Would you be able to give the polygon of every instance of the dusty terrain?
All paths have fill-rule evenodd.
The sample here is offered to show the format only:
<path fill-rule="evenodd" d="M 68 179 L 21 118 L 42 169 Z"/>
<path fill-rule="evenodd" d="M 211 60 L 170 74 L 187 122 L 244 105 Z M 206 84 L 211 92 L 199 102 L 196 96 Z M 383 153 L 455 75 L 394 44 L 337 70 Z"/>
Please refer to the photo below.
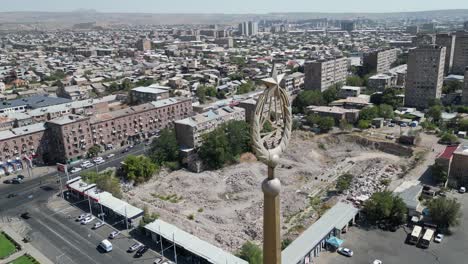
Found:
<path fill-rule="evenodd" d="M 216 245 L 230 251 L 236 251 L 246 240 L 262 241 L 262 206 L 263 196 L 260 186 L 266 174 L 266 166 L 256 161 L 247 161 L 215 171 L 208 171 L 197 174 L 182 170 L 170 173 L 162 172 L 146 184 L 136 187 L 125 194 L 128 200 L 141 208 L 146 205 L 150 211 L 158 213 L 161 219 Z M 354 135 L 331 135 L 317 136 L 304 132 L 294 132 L 290 145 L 286 154 L 282 156 L 282 164 L 277 167 L 276 174 L 282 182 L 281 207 L 283 225 L 282 230 L 286 237 L 293 238 L 312 223 L 323 210 L 339 199 L 347 199 L 347 194 L 330 198 L 335 179 L 344 173 L 350 173 L 355 175 L 350 192 L 353 195 L 360 194 L 360 190 L 364 188 L 366 194 L 370 194 L 374 191 L 384 187 L 380 183 L 382 178 L 394 179 L 402 172 L 402 168 L 409 163 L 408 154 L 403 156 L 381 152 L 382 147 L 372 142 L 359 140 Z"/>

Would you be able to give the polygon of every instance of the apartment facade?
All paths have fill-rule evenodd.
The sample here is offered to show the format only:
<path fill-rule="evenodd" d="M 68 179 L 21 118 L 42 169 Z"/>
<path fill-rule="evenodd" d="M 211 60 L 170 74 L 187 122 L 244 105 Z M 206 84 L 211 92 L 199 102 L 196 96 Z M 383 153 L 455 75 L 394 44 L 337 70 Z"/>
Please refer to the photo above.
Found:
<path fill-rule="evenodd" d="M 427 108 L 431 100 L 441 98 L 444 73 L 445 57 L 446 48 L 434 45 L 428 45 L 412 49 L 409 52 L 407 77 L 405 93 L 405 105 L 409 107 L 415 107 L 421 109 Z"/>
<path fill-rule="evenodd" d="M 148 87 L 137 87 L 132 89 L 130 93 L 130 99 L 132 104 L 138 104 L 150 102 L 169 98 L 170 96 L 170 87 L 152 85 Z"/>
<path fill-rule="evenodd" d="M 302 88 L 303 90 L 304 84 L 304 74 L 299 72 L 296 72 L 289 75 L 285 76 L 282 80 L 281 84 L 284 89 L 289 92 L 290 95 L 294 95 L 299 93 Z"/>
<path fill-rule="evenodd" d="M 454 179 L 458 180 L 457 181 L 460 186 L 466 186 L 464 185 L 468 183 L 468 144 L 462 144 L 458 146 L 458 147 L 453 153 L 453 155 L 450 164 L 450 170 L 449 174 L 450 178 Z"/>
<path fill-rule="evenodd" d="M 378 50 L 366 53 L 363 56 L 363 64 L 367 69 L 370 72 L 382 73 L 387 71 L 391 69 L 392 65 L 397 59 L 397 55 L 398 49 L 389 49 L 385 50 Z"/>
<path fill-rule="evenodd" d="M 462 104 L 467 105 L 468 105 L 468 68 L 467 66 L 465 70 L 464 81 L 464 87 L 462 93 Z"/>
<path fill-rule="evenodd" d="M 453 60 L 452 73 L 460 75 L 464 75 L 465 69 L 468 65 L 468 32 L 464 31 L 460 31 L 455 34 L 456 35 L 454 51 Z"/>
<path fill-rule="evenodd" d="M 171 98 L 110 112 L 102 113 L 96 113 L 92 116 L 86 115 L 69 114 L 52 119 L 48 121 L 5 131 L 0 131 L 0 161 L 22 159 L 24 155 L 34 158 L 36 162 L 43 163 L 61 162 L 63 163 L 85 158 L 88 151 L 92 146 L 97 145 L 105 149 L 111 145 L 115 147 L 133 143 L 147 138 L 155 134 L 160 130 L 173 125 L 173 121 L 186 118 L 192 115 L 192 107 L 191 100 L 187 98 Z"/>
<path fill-rule="evenodd" d="M 454 49 L 456 40 L 456 36 L 452 34 L 448 33 L 445 33 L 441 34 L 437 34 L 436 37 L 436 45 L 441 46 L 446 48 L 445 64 L 444 69 L 444 74 L 447 75 L 451 72 L 453 64 L 454 53 Z"/>
<path fill-rule="evenodd" d="M 178 144 L 184 148 L 196 148 L 202 145 L 202 136 L 214 130 L 219 126 L 231 120 L 239 120 L 237 121 L 245 120 L 245 111 L 243 108 L 226 106 L 215 110 L 212 110 L 181 120 L 175 122 L 175 127 Z"/>
<path fill-rule="evenodd" d="M 337 58 L 335 59 L 326 59 L 313 61 L 305 63 L 304 74 L 305 72 L 305 89 L 324 91 L 333 85 L 342 82 L 343 84 L 346 80 L 347 76 L 348 61 L 347 58 Z"/>

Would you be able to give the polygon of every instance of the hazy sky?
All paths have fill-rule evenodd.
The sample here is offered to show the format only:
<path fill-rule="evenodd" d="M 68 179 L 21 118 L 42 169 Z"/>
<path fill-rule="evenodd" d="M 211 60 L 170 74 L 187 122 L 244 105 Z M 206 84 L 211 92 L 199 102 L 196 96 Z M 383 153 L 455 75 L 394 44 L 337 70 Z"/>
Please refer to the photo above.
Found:
<path fill-rule="evenodd" d="M 439 0 L 0 0 L 0 11 L 70 11 L 83 8 L 88 9 L 93 9 L 105 12 L 137 12 L 160 13 L 256 13 L 279 12 L 380 12 L 413 11 L 444 9 L 468 9 L 468 0 L 447 0 L 443 1 Z"/>

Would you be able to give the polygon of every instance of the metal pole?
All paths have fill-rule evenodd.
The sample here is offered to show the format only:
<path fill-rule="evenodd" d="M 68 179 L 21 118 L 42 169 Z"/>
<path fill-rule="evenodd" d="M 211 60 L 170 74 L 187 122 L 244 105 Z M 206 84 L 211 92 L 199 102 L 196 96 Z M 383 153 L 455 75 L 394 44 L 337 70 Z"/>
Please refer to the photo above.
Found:
<path fill-rule="evenodd" d="M 161 232 L 160 227 L 159 225 L 159 231 L 160 243 L 161 251 L 161 255 L 164 256 L 163 253 L 163 244 Z"/>
<path fill-rule="evenodd" d="M 87 191 L 86 191 L 88 198 L 89 208 L 91 216 L 92 214 L 92 210 L 90 198 L 89 194 L 89 190 Z"/>
<path fill-rule="evenodd" d="M 57 175 L 59 179 L 59 183 L 60 193 L 63 200 L 64 198 L 62 186 L 62 180 L 60 174 L 61 173 L 57 173 Z"/>
<path fill-rule="evenodd" d="M 262 188 L 264 195 L 264 223 L 263 230 L 264 234 L 263 251 L 264 255 L 263 264 L 281 264 L 281 257 L 280 218 L 280 202 L 279 197 L 281 185 L 280 180 L 274 177 L 274 167 L 268 165 L 268 178 L 263 181 Z"/>
<path fill-rule="evenodd" d="M 124 208 L 125 212 L 125 216 L 126 228 L 128 231 L 128 220 L 126 206 L 125 204 Z"/>
<path fill-rule="evenodd" d="M 104 216 L 102 204 L 100 204 L 101 212 L 102 221 L 104 222 Z"/>
<path fill-rule="evenodd" d="M 177 264 L 177 255 L 176 250 L 175 237 L 173 232 L 173 239 L 174 253 L 175 263 Z"/>

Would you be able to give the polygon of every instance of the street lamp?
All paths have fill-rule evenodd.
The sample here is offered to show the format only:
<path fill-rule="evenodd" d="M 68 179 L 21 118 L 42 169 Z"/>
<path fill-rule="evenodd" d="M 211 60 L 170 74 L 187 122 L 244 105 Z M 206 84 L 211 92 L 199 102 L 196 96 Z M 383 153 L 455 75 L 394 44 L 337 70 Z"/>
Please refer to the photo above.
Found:
<path fill-rule="evenodd" d="M 259 160 L 268 166 L 268 175 L 262 184 L 262 190 L 264 194 L 264 217 L 263 232 L 264 236 L 263 249 L 263 264 L 281 264 L 280 206 L 280 195 L 281 184 L 279 179 L 275 177 L 274 171 L 280 156 L 285 150 L 288 144 L 291 135 L 292 121 L 291 107 L 289 97 L 286 91 L 280 87 L 280 83 L 285 74 L 278 75 L 274 65 L 271 77 L 262 80 L 267 87 L 257 102 L 252 128 L 252 132 L 253 148 Z"/>

